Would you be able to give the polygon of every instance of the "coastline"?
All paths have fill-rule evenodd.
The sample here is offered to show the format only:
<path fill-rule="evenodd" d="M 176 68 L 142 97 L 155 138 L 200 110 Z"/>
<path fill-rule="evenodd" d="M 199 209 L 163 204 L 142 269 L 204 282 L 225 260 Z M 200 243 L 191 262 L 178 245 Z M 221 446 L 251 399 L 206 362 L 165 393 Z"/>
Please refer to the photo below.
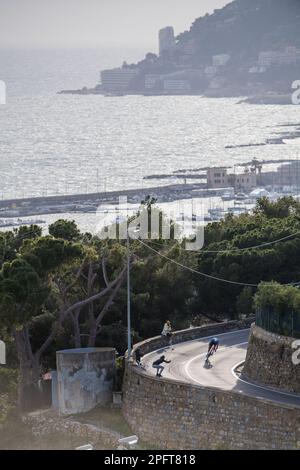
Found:
<path fill-rule="evenodd" d="M 94 88 L 83 87 L 82 89 L 70 90 L 60 90 L 57 94 L 85 95 L 98 95 L 108 97 L 119 97 L 131 95 L 136 96 L 146 96 L 150 97 L 155 96 L 196 96 L 206 98 L 233 98 L 238 99 L 242 96 L 246 96 L 245 98 L 239 100 L 237 104 L 262 105 L 287 105 L 294 106 L 291 93 L 282 94 L 269 92 L 247 96 L 244 90 L 240 93 L 221 93 L 220 91 L 212 92 L 212 91 L 200 93 L 195 92 L 183 93 L 184 92 L 178 93 L 162 92 L 152 93 L 144 91 L 143 92 L 133 91 L 131 92 L 127 91 L 123 93 L 106 93 L 101 89 L 101 85 Z"/>

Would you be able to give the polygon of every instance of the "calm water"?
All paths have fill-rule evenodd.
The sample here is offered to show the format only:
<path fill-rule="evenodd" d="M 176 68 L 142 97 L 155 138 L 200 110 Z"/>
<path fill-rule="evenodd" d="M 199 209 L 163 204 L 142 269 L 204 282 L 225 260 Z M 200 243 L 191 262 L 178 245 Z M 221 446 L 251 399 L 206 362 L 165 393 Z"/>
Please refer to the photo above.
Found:
<path fill-rule="evenodd" d="M 30 51 L 0 52 L 0 79 L 5 80 L 8 88 L 8 104 L 0 107 L 0 197 L 4 198 L 64 193 L 70 193 L 140 187 L 166 183 L 166 181 L 142 180 L 145 175 L 170 172 L 184 168 L 197 168 L 208 165 L 229 165 L 247 161 L 255 157 L 262 159 L 293 158 L 299 155 L 300 146 L 295 142 L 285 145 L 269 145 L 263 147 L 224 149 L 228 145 L 260 143 L 284 129 L 283 124 L 300 122 L 299 106 L 259 106 L 237 105 L 238 99 L 204 99 L 200 97 L 147 97 L 133 96 L 113 98 L 98 96 L 82 96 L 56 95 L 57 91 L 68 88 L 79 88 L 97 83 L 101 68 L 118 65 L 122 58 L 136 59 L 142 55 L 136 51 L 127 54 L 121 52 L 79 51 Z"/>

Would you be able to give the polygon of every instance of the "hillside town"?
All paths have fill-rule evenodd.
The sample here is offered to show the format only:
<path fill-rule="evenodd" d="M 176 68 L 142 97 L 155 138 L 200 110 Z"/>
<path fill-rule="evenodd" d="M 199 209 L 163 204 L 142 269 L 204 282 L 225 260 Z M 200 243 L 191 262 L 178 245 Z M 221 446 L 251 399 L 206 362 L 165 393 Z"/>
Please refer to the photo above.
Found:
<path fill-rule="evenodd" d="M 258 102 L 269 102 L 289 104 L 291 84 L 300 74 L 300 42 L 297 33 L 297 23 L 300 17 L 299 3 L 295 2 L 291 4 L 291 8 L 284 8 L 280 2 L 270 4 L 264 0 L 237 0 L 220 9 L 215 10 L 213 14 L 196 19 L 189 31 L 176 35 L 173 26 L 163 27 L 158 34 L 158 53 L 148 52 L 143 59 L 134 65 L 126 62 L 120 67 L 102 71 L 99 84 L 95 88 L 70 91 L 63 91 L 63 93 L 96 94 L 103 94 L 107 96 L 122 96 L 127 94 L 158 95 L 182 95 L 197 94 L 211 97 L 244 96 L 250 97 Z M 242 39 L 235 41 L 242 29 L 244 33 Z M 269 20 L 269 11 L 272 7 L 272 24 Z M 256 27 L 257 33 L 255 37 L 250 36 Z"/>
<path fill-rule="evenodd" d="M 191 40 L 183 46 L 176 41 L 173 27 L 169 26 L 159 31 L 159 55 L 148 53 L 143 61 L 137 65 L 129 65 L 125 62 L 122 67 L 109 70 L 102 71 L 99 89 L 105 94 L 116 94 L 139 93 L 153 95 L 164 95 L 206 93 L 212 96 L 221 90 L 230 88 L 230 76 L 233 66 L 233 57 L 228 53 L 212 55 L 209 64 L 193 68 L 191 59 L 195 53 L 195 46 Z M 256 59 L 250 66 L 243 65 L 239 70 L 248 81 L 247 88 L 255 90 L 263 89 L 263 83 L 259 79 L 279 68 L 290 67 L 300 67 L 300 48 L 289 46 L 281 50 L 260 51 Z M 172 69 L 171 72 L 154 73 L 155 69 Z M 148 73 L 152 69 L 153 73 Z"/>

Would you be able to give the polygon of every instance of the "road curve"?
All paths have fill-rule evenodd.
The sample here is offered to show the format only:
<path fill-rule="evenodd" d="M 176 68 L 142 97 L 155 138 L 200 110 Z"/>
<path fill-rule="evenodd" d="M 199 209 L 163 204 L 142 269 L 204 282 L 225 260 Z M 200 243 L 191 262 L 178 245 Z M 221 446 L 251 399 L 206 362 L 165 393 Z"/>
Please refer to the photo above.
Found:
<path fill-rule="evenodd" d="M 208 346 L 211 336 L 178 344 L 173 347 L 164 348 L 150 353 L 144 356 L 142 361 L 145 366 L 145 372 L 150 375 L 155 376 L 156 370 L 152 368 L 152 362 L 164 354 L 167 360 L 171 360 L 171 364 L 162 364 L 165 368 L 162 376 L 166 379 L 170 379 L 191 384 L 218 388 L 224 390 L 231 390 L 246 395 L 258 398 L 267 399 L 277 403 L 286 404 L 300 407 L 300 395 L 276 391 L 269 388 L 247 382 L 235 370 L 237 365 L 241 363 L 245 360 L 250 329 L 246 329 L 217 335 L 220 340 L 220 345 L 218 351 L 211 359 L 211 368 L 204 365 Z"/>

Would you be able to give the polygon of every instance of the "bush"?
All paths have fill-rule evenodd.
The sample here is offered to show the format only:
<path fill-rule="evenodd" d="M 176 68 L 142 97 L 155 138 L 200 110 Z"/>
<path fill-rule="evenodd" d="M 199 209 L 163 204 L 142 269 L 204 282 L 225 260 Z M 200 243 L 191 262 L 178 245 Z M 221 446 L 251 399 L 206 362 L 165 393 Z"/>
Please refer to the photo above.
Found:
<path fill-rule="evenodd" d="M 0 367 L 0 394 L 5 394 L 14 395 L 16 394 L 18 378 L 18 374 L 17 370 L 8 368 Z"/>
<path fill-rule="evenodd" d="M 5 422 L 10 412 L 15 408 L 17 395 L 17 383 L 18 375 L 17 371 L 13 369 L 9 369 L 0 367 L 0 425 Z"/>

